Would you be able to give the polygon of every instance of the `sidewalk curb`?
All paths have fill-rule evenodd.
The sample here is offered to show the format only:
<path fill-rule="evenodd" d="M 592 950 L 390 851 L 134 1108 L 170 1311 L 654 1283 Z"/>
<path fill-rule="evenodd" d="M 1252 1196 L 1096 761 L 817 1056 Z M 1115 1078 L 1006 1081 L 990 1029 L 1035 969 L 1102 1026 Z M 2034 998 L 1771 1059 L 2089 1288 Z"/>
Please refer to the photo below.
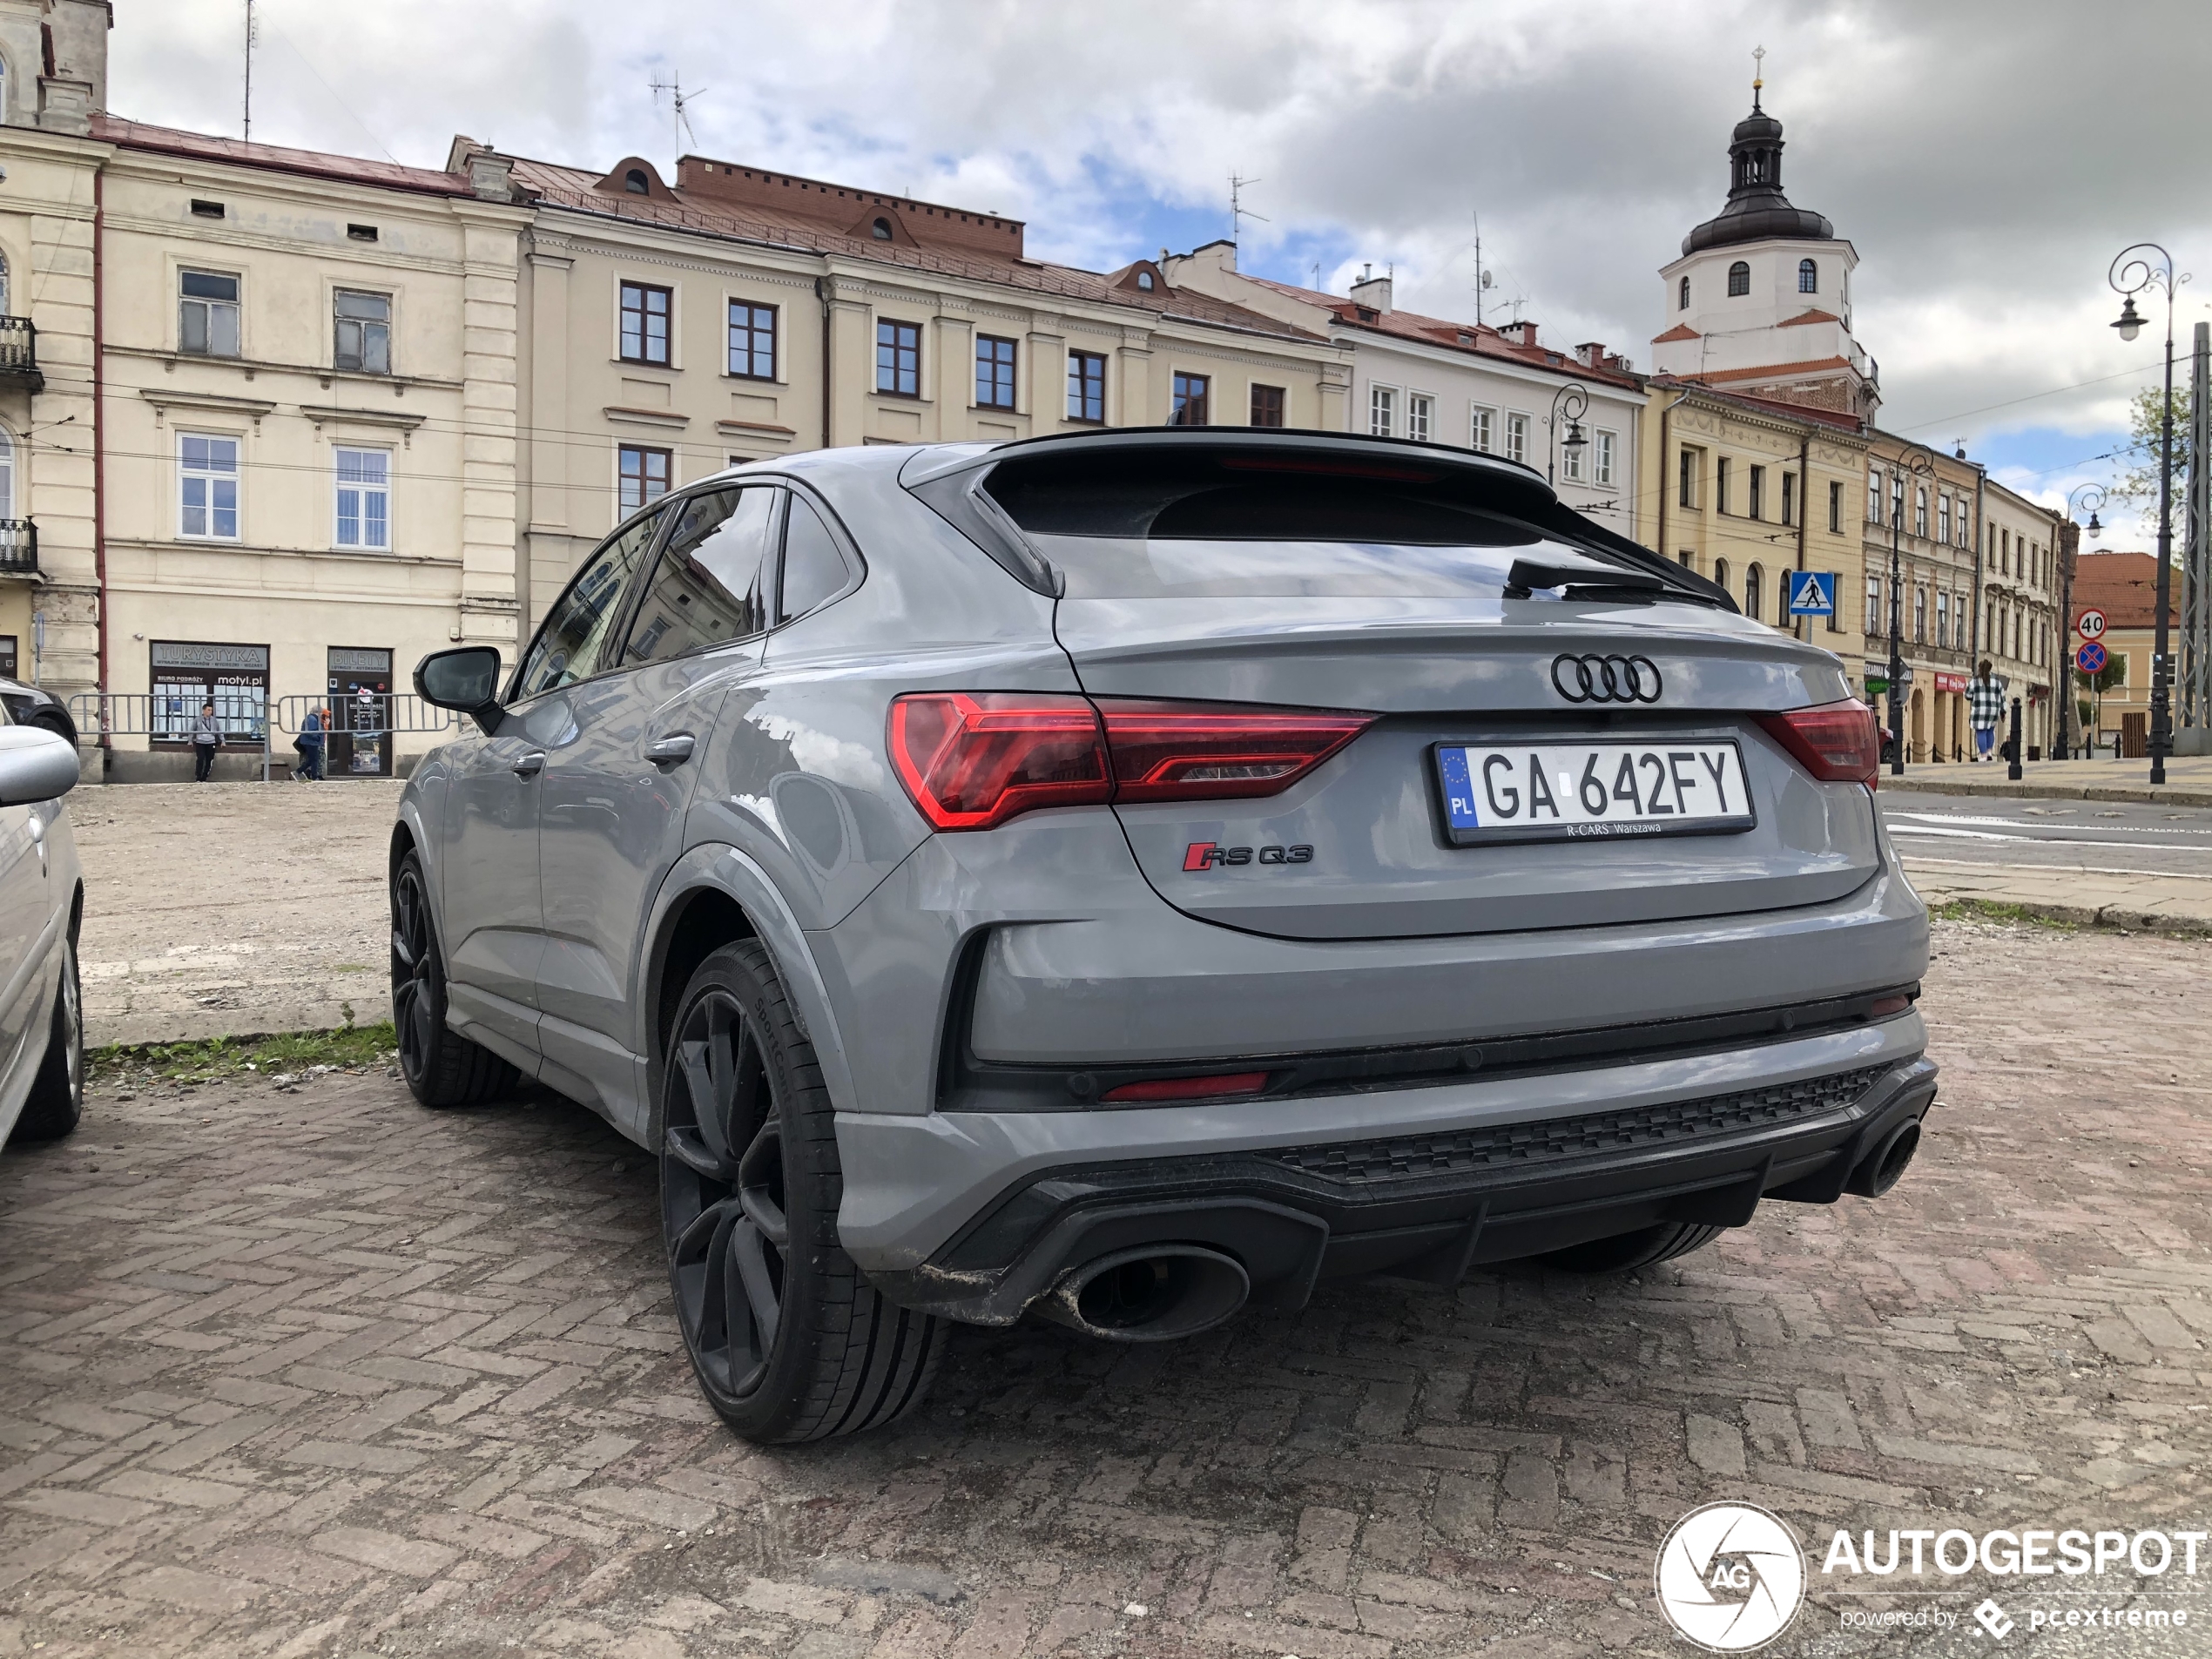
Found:
<path fill-rule="evenodd" d="M 2212 791 L 2162 786 L 2037 785 L 2026 781 L 1992 783 L 1909 773 L 1901 780 L 1883 773 L 1881 787 L 1895 792 L 1964 797 L 2077 800 L 2193 806 L 2212 806 Z"/>
<path fill-rule="evenodd" d="M 1927 907 L 1940 920 L 1949 912 L 1953 918 L 1999 921 L 2033 920 L 2054 922 L 2087 929 L 2193 939 L 2212 938 L 2212 919 L 2166 916 L 2129 910 L 2117 904 L 2090 908 L 2028 900 L 1998 899 L 1978 894 L 1932 900 Z"/>

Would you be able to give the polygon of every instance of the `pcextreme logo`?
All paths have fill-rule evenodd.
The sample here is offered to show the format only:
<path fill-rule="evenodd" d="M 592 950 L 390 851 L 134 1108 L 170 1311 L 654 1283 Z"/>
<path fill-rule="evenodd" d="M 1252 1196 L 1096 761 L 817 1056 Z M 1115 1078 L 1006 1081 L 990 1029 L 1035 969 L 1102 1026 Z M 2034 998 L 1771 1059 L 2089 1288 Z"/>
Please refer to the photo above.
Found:
<path fill-rule="evenodd" d="M 1703 1649 L 1717 1653 L 1743 1653 L 1770 1643 L 1789 1626 L 1804 1599 L 1805 1561 L 1794 1533 L 1778 1517 L 1756 1506 L 1721 1501 L 1693 1510 L 1676 1524 L 1660 1547 L 1654 1575 L 1656 1597 L 1665 1618 L 1679 1634 Z"/>

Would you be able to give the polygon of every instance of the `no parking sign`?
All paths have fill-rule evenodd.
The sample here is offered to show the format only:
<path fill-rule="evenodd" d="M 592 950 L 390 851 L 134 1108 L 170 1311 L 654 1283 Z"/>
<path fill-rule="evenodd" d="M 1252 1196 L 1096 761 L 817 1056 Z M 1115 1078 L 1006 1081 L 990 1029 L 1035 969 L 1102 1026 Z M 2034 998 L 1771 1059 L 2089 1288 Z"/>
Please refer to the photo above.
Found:
<path fill-rule="evenodd" d="M 2094 676 L 2101 672 L 2107 664 L 2107 652 L 2102 645 L 2092 640 L 2085 643 L 2079 647 L 2075 655 L 2075 665 L 2080 671 L 2086 675 Z"/>

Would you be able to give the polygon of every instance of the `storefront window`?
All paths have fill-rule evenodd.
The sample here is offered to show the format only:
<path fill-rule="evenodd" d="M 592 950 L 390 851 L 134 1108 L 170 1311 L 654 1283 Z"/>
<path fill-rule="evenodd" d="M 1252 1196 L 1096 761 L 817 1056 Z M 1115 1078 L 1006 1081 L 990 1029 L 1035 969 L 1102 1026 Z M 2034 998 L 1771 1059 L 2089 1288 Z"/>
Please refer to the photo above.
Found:
<path fill-rule="evenodd" d="M 212 701 L 225 742 L 260 745 L 266 732 L 270 650 L 267 645 L 158 641 L 150 642 L 152 704 L 150 726 L 154 744 L 187 744 L 202 704 Z"/>

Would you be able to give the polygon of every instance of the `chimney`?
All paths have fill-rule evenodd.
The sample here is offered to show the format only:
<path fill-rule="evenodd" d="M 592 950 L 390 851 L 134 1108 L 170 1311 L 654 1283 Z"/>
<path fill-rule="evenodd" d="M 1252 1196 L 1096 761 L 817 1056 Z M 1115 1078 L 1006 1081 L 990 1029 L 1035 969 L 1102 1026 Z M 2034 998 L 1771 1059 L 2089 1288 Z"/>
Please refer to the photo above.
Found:
<path fill-rule="evenodd" d="M 1379 314 L 1388 314 L 1393 308 L 1393 279 L 1388 275 L 1379 279 L 1372 278 L 1370 265 L 1364 267 L 1362 279 L 1350 286 L 1350 297 L 1355 304 L 1374 310 Z"/>
<path fill-rule="evenodd" d="M 1586 368 L 1601 368 L 1606 366 L 1607 354 L 1606 348 L 1602 342 L 1591 341 L 1580 344 L 1575 347 L 1575 355 Z"/>
<path fill-rule="evenodd" d="M 1510 343 L 1525 347 L 1534 347 L 1537 341 L 1537 325 L 1532 321 L 1514 321 L 1504 326 L 1497 332 Z"/>
<path fill-rule="evenodd" d="M 506 202 L 516 199 L 511 177 L 513 163 L 511 158 L 488 150 L 478 150 L 468 157 L 467 170 L 470 188 L 476 197 L 486 201 Z"/>

